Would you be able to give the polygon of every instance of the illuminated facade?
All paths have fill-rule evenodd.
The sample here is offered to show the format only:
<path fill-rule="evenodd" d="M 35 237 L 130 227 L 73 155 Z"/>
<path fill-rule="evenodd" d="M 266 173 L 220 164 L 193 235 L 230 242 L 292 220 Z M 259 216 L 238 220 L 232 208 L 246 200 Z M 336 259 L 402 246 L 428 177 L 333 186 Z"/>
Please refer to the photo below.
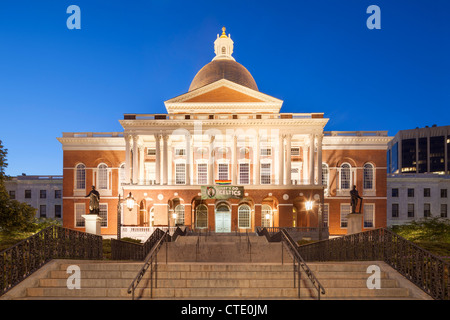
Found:
<path fill-rule="evenodd" d="M 364 198 L 364 228 L 386 227 L 386 147 L 390 139 L 385 132 L 328 132 L 323 130 L 328 121 L 322 113 L 280 113 L 283 101 L 259 91 L 255 81 L 249 71 L 233 59 L 233 40 L 223 32 L 214 43 L 215 57 L 196 74 L 187 92 L 164 102 L 168 114 L 125 114 L 121 123 L 124 132 L 104 133 L 65 133 L 58 140 L 62 143 L 64 154 L 64 226 L 83 230 L 84 222 L 81 216 L 88 211 L 88 201 L 85 197 L 93 184 L 100 193 L 100 216 L 104 218 L 102 222 L 102 235 L 115 235 L 117 231 L 117 207 L 119 194 L 125 197 L 131 192 L 136 202 L 133 210 L 123 210 L 121 222 L 125 229 L 144 230 L 159 226 L 187 225 L 193 229 L 209 229 L 216 232 L 253 231 L 256 226 L 321 228 L 327 235 L 346 234 L 346 216 L 350 210 L 349 190 L 355 184 Z M 234 188 L 243 192 L 235 197 L 217 197 L 222 188 Z M 208 188 L 210 197 L 202 195 L 202 188 Z"/>

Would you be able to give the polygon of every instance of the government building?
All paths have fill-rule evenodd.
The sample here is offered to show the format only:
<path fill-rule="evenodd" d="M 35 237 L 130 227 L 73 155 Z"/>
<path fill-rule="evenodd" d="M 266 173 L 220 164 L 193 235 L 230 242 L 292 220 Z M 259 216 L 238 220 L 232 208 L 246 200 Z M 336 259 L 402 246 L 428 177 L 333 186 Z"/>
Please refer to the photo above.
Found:
<path fill-rule="evenodd" d="M 94 132 L 64 133 L 59 139 L 63 149 L 63 227 L 85 231 L 85 222 L 82 216 L 89 212 L 89 200 L 86 196 L 94 185 L 100 194 L 101 234 L 107 236 L 116 236 L 120 227 L 123 236 L 131 230 L 138 232 L 149 232 L 156 227 L 188 226 L 192 229 L 220 232 L 251 232 L 258 226 L 273 227 L 295 227 L 322 233 L 322 237 L 347 234 L 347 216 L 350 212 L 350 191 L 354 184 L 362 197 L 363 229 L 386 227 L 386 168 L 387 143 L 391 140 L 386 131 L 324 131 L 328 120 L 322 112 L 281 113 L 283 101 L 259 90 L 255 80 L 247 69 L 236 61 L 233 55 L 234 43 L 224 29 L 214 42 L 214 58 L 195 75 L 187 91 L 164 102 L 167 114 L 125 114 L 121 121 L 123 132 Z M 129 211 L 123 200 L 131 196 L 135 203 Z"/>

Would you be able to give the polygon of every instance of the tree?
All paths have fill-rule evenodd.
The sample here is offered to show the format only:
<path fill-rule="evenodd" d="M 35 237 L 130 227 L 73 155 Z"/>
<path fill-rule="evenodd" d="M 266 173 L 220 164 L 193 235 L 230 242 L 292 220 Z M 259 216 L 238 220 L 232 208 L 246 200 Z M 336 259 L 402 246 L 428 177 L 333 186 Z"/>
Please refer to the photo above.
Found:
<path fill-rule="evenodd" d="M 5 182 L 8 178 L 5 172 L 6 167 L 8 165 L 6 161 L 7 151 L 2 144 L 0 139 L 0 230 L 9 233 L 15 231 L 32 231 L 34 224 L 34 218 L 36 213 L 36 209 L 27 204 L 15 200 L 11 200 L 5 186 Z"/>

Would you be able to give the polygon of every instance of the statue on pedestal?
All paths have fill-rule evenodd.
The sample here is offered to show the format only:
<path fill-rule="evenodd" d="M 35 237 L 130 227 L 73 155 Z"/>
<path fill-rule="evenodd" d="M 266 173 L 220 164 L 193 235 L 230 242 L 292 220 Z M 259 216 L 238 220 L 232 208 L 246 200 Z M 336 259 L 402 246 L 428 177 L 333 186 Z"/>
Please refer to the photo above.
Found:
<path fill-rule="evenodd" d="M 89 214 L 94 214 L 98 215 L 99 213 L 99 204 L 100 196 L 99 192 L 95 189 L 95 186 L 92 186 L 92 190 L 90 192 L 86 197 L 88 197 L 90 198 L 89 209 Z"/>
<path fill-rule="evenodd" d="M 360 202 L 359 211 L 358 213 L 361 213 L 361 207 L 363 198 L 359 196 L 357 189 L 356 191 L 356 186 L 354 185 L 352 190 L 350 191 L 351 199 L 351 205 L 352 209 L 351 213 L 357 213 L 356 211 L 357 206 L 359 198 L 361 200 Z"/>

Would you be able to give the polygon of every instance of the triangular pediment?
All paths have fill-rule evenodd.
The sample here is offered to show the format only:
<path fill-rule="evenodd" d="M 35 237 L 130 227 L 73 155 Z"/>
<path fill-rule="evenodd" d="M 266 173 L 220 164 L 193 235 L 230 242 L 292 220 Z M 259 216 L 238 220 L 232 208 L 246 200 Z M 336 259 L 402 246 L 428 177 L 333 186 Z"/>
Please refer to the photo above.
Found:
<path fill-rule="evenodd" d="M 283 101 L 250 88 L 246 87 L 225 79 L 222 79 L 215 82 L 168 100 L 165 103 L 168 113 L 182 113 L 187 112 L 191 113 L 200 112 L 202 113 L 209 109 L 213 109 L 217 112 L 234 112 L 236 109 L 242 112 L 279 112 Z"/>

